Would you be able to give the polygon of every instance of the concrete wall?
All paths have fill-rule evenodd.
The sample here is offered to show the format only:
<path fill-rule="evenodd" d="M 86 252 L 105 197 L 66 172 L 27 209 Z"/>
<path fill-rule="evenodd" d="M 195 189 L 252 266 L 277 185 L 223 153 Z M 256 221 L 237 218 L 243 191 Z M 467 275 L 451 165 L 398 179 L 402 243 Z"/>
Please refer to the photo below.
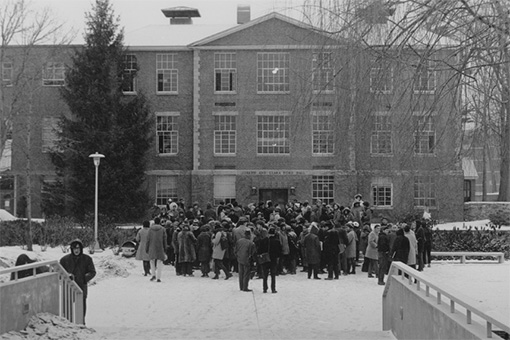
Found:
<path fill-rule="evenodd" d="M 465 202 L 464 205 L 464 221 L 473 221 L 477 220 L 488 219 L 491 214 L 498 212 L 503 216 L 510 216 L 510 202 Z"/>
<path fill-rule="evenodd" d="M 437 305 L 435 296 L 426 298 L 422 291 L 418 295 L 415 285 L 410 285 L 407 279 L 403 280 L 398 276 L 389 276 L 385 292 L 383 296 L 383 330 L 391 330 L 397 339 L 460 339 L 464 340 L 471 339 L 480 339 L 485 338 L 485 329 L 474 321 L 471 325 L 466 325 L 466 315 L 462 312 L 462 307 L 458 308 L 454 314 L 450 313 L 449 307 L 449 303 L 444 301 L 441 305 Z"/>
<path fill-rule="evenodd" d="M 32 277 L 24 278 L 17 281 L 10 281 L 0 285 L 0 334 L 14 330 L 21 330 L 26 327 L 30 318 L 34 315 L 41 312 L 46 312 L 59 315 L 59 288 L 58 273 L 45 273 Z"/>

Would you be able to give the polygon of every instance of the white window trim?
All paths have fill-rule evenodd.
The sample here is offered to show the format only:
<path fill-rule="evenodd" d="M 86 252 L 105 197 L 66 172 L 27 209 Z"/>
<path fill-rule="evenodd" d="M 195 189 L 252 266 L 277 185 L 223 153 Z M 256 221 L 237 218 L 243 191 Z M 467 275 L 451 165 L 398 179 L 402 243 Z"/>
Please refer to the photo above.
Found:
<path fill-rule="evenodd" d="M 291 138 L 289 137 L 289 152 L 287 153 L 259 153 L 258 150 L 258 117 L 256 121 L 257 126 L 256 135 L 256 154 L 257 156 L 266 157 L 289 157 L 291 154 L 291 147 L 290 142 Z M 256 111 L 254 116 L 291 116 L 291 112 L 289 111 Z M 290 132 L 291 124 L 290 119 L 289 121 L 289 136 L 290 136 Z"/>
<path fill-rule="evenodd" d="M 214 67 L 213 84 L 213 90 L 214 94 L 237 94 L 238 81 L 237 62 L 237 53 L 233 52 L 216 52 L 213 57 L 214 58 L 219 54 L 232 54 L 236 56 L 236 68 L 218 68 Z M 216 90 L 216 71 L 219 70 L 233 70 L 234 76 L 235 78 L 234 83 L 234 87 L 235 89 L 231 91 L 225 90 L 219 90 L 221 91 Z M 213 59 L 213 63 L 215 63 L 215 60 Z"/>
<path fill-rule="evenodd" d="M 371 185 L 371 192 L 373 207 L 377 208 L 378 209 L 393 209 L 394 203 L 394 193 L 393 184 L 390 180 L 382 179 L 384 180 L 377 181 L 377 180 L 372 182 Z M 374 187 L 390 187 L 391 195 L 390 200 L 391 198 L 391 205 L 376 205 L 375 202 L 375 197 L 373 197 L 373 191 Z"/>
<path fill-rule="evenodd" d="M 136 76 L 132 78 L 133 84 L 133 91 L 122 91 L 124 95 L 135 95 L 137 94 L 138 84 L 137 78 Z M 131 55 L 129 56 L 134 56 L 137 66 L 138 64 L 137 56 L 134 54 L 126 54 L 126 56 Z M 131 71 L 135 69 L 127 69 L 125 67 L 124 72 L 126 72 L 126 70 L 127 70 Z"/>
<path fill-rule="evenodd" d="M 256 82 L 257 94 L 289 94 L 290 92 L 290 87 L 291 83 L 290 78 L 290 74 L 291 56 L 289 52 L 280 52 L 276 51 L 274 52 L 258 52 L 257 55 L 257 60 L 256 58 L 257 64 L 256 75 L 257 77 Z M 289 58 L 288 59 L 288 66 L 287 71 L 288 75 L 287 76 L 289 80 L 288 81 L 289 90 L 285 91 L 272 91 L 258 90 L 258 62 L 259 58 L 258 60 L 260 54 L 279 54 L 283 55 L 287 54 Z M 277 83 L 272 83 L 273 85 Z"/>
<path fill-rule="evenodd" d="M 156 153 L 158 157 L 162 157 L 175 156 L 179 154 L 179 130 L 177 130 L 177 147 L 176 145 L 177 151 L 174 153 L 160 153 L 159 151 L 157 127 L 157 120 L 156 122 Z M 155 112 L 156 117 L 161 116 L 167 116 L 178 117 L 180 116 L 180 112 Z"/>
<path fill-rule="evenodd" d="M 311 112 L 312 120 L 311 136 L 312 150 L 312 157 L 329 157 L 334 156 L 335 152 L 335 142 L 334 138 L 333 138 L 333 145 L 332 143 L 333 150 L 332 152 L 324 153 L 320 152 L 318 153 L 314 153 L 313 148 L 313 133 L 314 135 L 313 124 L 314 124 L 313 120 L 315 116 L 328 116 L 333 119 L 334 119 L 334 115 L 332 111 L 313 111 Z M 335 126 L 332 126 L 331 132 L 333 133 L 333 137 L 334 137 L 334 132 L 335 132 L 334 127 Z M 334 125 L 334 121 L 329 122 Z M 320 131 L 325 131 L 323 130 L 317 130 Z"/>
<path fill-rule="evenodd" d="M 392 129 L 390 130 L 391 144 L 391 152 L 389 153 L 382 153 L 374 152 L 372 142 L 372 132 L 375 130 L 371 130 L 370 139 L 370 156 L 373 157 L 393 157 L 394 155 L 394 151 L 395 147 L 394 142 L 395 142 L 394 138 L 393 125 L 392 123 Z M 383 111 L 379 111 L 374 114 L 374 116 L 385 116 L 390 118 L 391 120 L 391 115 L 389 112 Z"/>
<path fill-rule="evenodd" d="M 47 87 L 60 87 L 65 85 L 65 66 L 63 62 L 58 62 L 50 61 L 45 63 L 43 67 L 42 80 L 42 86 Z M 48 74 L 47 75 L 48 64 L 61 64 L 64 71 L 63 74 L 63 78 L 47 78 Z M 58 82 L 55 84 L 46 84 L 44 83 L 49 81 L 54 82 Z M 52 72 L 52 75 L 55 75 L 55 72 Z M 52 70 L 56 69 L 54 66 Z"/>
<path fill-rule="evenodd" d="M 155 69 L 156 75 L 156 95 L 178 95 L 179 93 L 179 70 L 176 68 L 164 68 L 158 69 L 157 62 L 158 64 L 157 57 L 161 55 L 172 55 L 173 60 L 172 64 L 176 64 L 176 60 L 177 54 L 173 53 L 159 53 L 157 54 L 156 55 L 156 71 Z M 159 91 L 158 88 L 158 75 L 160 70 L 170 70 L 170 71 L 174 70 L 177 72 L 176 77 L 176 85 L 177 89 L 174 91 Z M 174 66 L 176 65 L 171 65 Z"/>
<path fill-rule="evenodd" d="M 372 85 L 372 70 L 377 67 L 371 67 L 370 69 L 369 82 L 370 93 L 381 94 L 389 94 L 393 93 L 394 89 L 394 65 L 389 65 L 390 70 L 389 73 L 390 73 L 389 78 L 390 76 L 389 85 L 389 89 L 387 90 L 374 89 Z M 379 66 L 376 68 L 380 68 Z"/>
<path fill-rule="evenodd" d="M 213 155 L 217 157 L 233 157 L 237 155 L 237 138 L 238 134 L 237 133 L 237 129 L 233 130 L 235 135 L 235 152 L 233 153 L 217 153 L 216 150 L 216 131 L 219 131 L 217 130 L 213 130 Z M 231 111 L 227 112 L 213 112 L 213 116 L 238 116 L 238 112 L 234 112 Z M 238 123 L 236 118 L 236 128 Z"/>
<path fill-rule="evenodd" d="M 2 62 L 2 83 L 5 85 L 3 86 L 12 87 L 13 85 L 14 65 L 14 63 L 10 61 L 4 61 L 6 62 Z M 8 79 L 4 78 L 4 71 L 6 70 L 5 65 L 6 64 L 10 64 L 10 68 L 6 68 L 10 71 L 10 75 Z"/>

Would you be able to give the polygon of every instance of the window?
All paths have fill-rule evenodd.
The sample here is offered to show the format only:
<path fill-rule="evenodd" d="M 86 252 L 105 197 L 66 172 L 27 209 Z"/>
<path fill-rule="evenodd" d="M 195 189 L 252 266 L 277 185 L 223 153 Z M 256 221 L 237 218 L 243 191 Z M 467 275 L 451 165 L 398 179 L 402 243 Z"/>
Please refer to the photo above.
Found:
<path fill-rule="evenodd" d="M 472 180 L 464 180 L 464 202 L 468 202 L 472 200 Z"/>
<path fill-rule="evenodd" d="M 324 203 L 329 204 L 334 202 L 334 176 L 327 175 L 325 176 L 312 176 L 312 198 L 314 202 L 320 199 Z"/>
<path fill-rule="evenodd" d="M 334 92 L 334 73 L 332 56 L 332 52 L 321 52 L 319 53 L 314 53 L 312 63 L 312 78 L 313 90 L 317 92 L 321 91 L 326 92 Z"/>
<path fill-rule="evenodd" d="M 371 154 L 378 154 L 387 155 L 392 154 L 392 127 L 391 116 L 384 114 L 376 114 L 373 118 L 373 122 L 371 138 Z"/>
<path fill-rule="evenodd" d="M 156 121 L 157 127 L 156 126 L 158 152 L 160 155 L 165 154 L 178 154 L 178 137 L 179 137 L 177 125 L 177 119 L 179 115 L 178 113 L 170 113 L 157 113 L 157 117 Z"/>
<path fill-rule="evenodd" d="M 123 78 L 122 91 L 125 93 L 132 93 L 136 92 L 136 74 L 138 69 L 136 56 L 128 54 L 124 56 L 124 69 Z"/>
<path fill-rule="evenodd" d="M 168 199 L 172 199 L 173 201 L 177 201 L 177 176 L 157 176 L 156 181 L 156 205 L 165 205 L 168 203 Z"/>
<path fill-rule="evenodd" d="M 429 60 L 421 60 L 416 67 L 415 71 L 413 87 L 414 92 L 430 93 L 435 91 L 436 85 L 436 62 Z"/>
<path fill-rule="evenodd" d="M 178 71 L 176 68 L 175 54 L 156 54 L 157 84 L 157 93 L 171 93 L 176 94 L 178 91 Z"/>
<path fill-rule="evenodd" d="M 12 85 L 13 75 L 13 63 L 11 62 L 3 62 L 2 65 L 2 80 L 4 84 L 8 86 Z"/>
<path fill-rule="evenodd" d="M 314 155 L 326 154 L 330 155 L 334 153 L 334 144 L 333 115 L 329 112 L 314 112 L 312 115 L 312 151 Z"/>
<path fill-rule="evenodd" d="M 236 63 L 236 53 L 215 53 L 214 57 L 215 77 L 215 92 L 236 92 L 236 87 L 237 78 L 236 74 L 237 72 Z"/>
<path fill-rule="evenodd" d="M 231 155 L 235 155 L 236 151 L 236 115 L 215 115 L 214 118 L 215 125 L 214 134 L 214 154 Z"/>
<path fill-rule="evenodd" d="M 58 135 L 59 123 L 59 119 L 54 117 L 49 118 L 43 118 L 42 123 L 42 152 L 49 152 L 53 150 L 57 145 L 59 139 Z"/>
<path fill-rule="evenodd" d="M 384 62 L 380 60 L 375 61 L 370 70 L 370 91 L 374 93 L 391 93 L 393 89 L 393 66 L 388 62 Z"/>
<path fill-rule="evenodd" d="M 415 154 L 433 154 L 435 146 L 435 130 L 433 122 L 432 117 L 429 116 L 425 117 L 418 117 L 417 129 L 415 133 Z"/>
<path fill-rule="evenodd" d="M 218 206 L 220 201 L 227 203 L 233 202 L 236 198 L 236 177 L 231 175 L 217 175 L 213 177 L 213 186 L 214 204 Z"/>
<path fill-rule="evenodd" d="M 416 177 L 414 180 L 414 207 L 436 207 L 435 181 L 434 177 L 427 177 L 421 176 L 423 177 Z"/>
<path fill-rule="evenodd" d="M 390 180 L 385 178 L 378 178 L 373 181 L 372 186 L 372 192 L 373 206 L 380 208 L 387 208 L 392 207 L 392 185 Z"/>
<path fill-rule="evenodd" d="M 257 53 L 257 91 L 262 93 L 266 92 L 283 93 L 289 92 L 289 53 L 277 52 L 271 53 Z"/>
<path fill-rule="evenodd" d="M 290 148 L 289 143 L 290 135 L 290 117 L 286 114 L 281 114 L 277 115 L 257 115 L 257 153 L 266 155 L 273 154 L 290 154 Z"/>
<path fill-rule="evenodd" d="M 45 67 L 43 71 L 43 86 L 60 86 L 64 85 L 65 79 L 65 67 L 63 63 L 57 62 L 48 62 Z"/>

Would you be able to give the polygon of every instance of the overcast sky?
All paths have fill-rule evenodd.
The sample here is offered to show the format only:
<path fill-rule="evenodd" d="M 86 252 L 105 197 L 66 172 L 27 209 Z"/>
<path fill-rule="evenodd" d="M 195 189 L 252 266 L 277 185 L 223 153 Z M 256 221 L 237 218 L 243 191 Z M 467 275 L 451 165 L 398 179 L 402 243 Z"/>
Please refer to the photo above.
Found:
<path fill-rule="evenodd" d="M 197 8 L 201 14 L 200 18 L 194 19 L 194 24 L 210 24 L 219 23 L 223 24 L 231 22 L 234 27 L 236 23 L 236 17 L 237 5 L 250 5 L 252 20 L 273 11 L 302 20 L 301 8 L 304 3 L 312 0 L 179 0 L 110 0 L 116 15 L 120 17 L 122 27 L 128 32 L 150 25 L 168 24 L 169 20 L 162 14 L 161 9 L 182 6 Z M 65 22 L 67 29 L 74 29 L 78 34 L 76 43 L 81 43 L 84 30 L 85 13 L 92 9 L 93 0 L 32 0 L 31 4 L 34 8 L 49 7 L 55 17 Z"/>

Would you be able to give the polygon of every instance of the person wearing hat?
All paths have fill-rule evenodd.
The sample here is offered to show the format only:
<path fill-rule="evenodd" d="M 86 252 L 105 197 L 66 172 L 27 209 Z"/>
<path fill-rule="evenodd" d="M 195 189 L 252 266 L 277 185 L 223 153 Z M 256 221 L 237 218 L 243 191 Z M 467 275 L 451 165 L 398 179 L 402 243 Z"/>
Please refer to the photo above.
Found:
<path fill-rule="evenodd" d="M 75 239 L 70 244 L 71 253 L 64 256 L 60 259 L 60 263 L 65 270 L 70 274 L 71 279 L 75 281 L 78 286 L 82 289 L 83 295 L 83 312 L 84 322 L 85 324 L 86 306 L 86 301 L 88 294 L 88 282 L 94 278 L 96 274 L 95 266 L 91 257 L 83 253 L 83 242 L 79 239 Z"/>
<path fill-rule="evenodd" d="M 381 227 L 380 225 L 375 225 L 373 229 L 368 236 L 368 244 L 366 249 L 365 256 L 369 259 L 368 268 L 368 277 L 373 278 L 375 273 L 376 277 L 378 274 L 378 254 L 377 245 Z"/>
<path fill-rule="evenodd" d="M 196 249 L 195 249 L 197 241 L 194 235 L 191 231 L 190 225 L 186 222 L 182 224 L 182 230 L 178 236 L 179 250 L 179 262 L 181 262 L 183 276 L 193 276 L 193 264 L 196 259 Z"/>
<path fill-rule="evenodd" d="M 197 257 L 200 264 L 200 269 L 202 273 L 201 277 L 209 277 L 209 272 L 211 271 L 210 264 L 212 257 L 211 258 L 212 252 L 212 243 L 211 245 L 212 235 L 208 225 L 203 225 L 200 229 L 201 232 L 197 238 Z"/>
<path fill-rule="evenodd" d="M 139 230 L 136 235 L 135 239 L 138 244 L 138 250 L 135 257 L 136 260 L 142 261 L 143 265 L 144 272 L 144 276 L 150 275 L 150 259 L 148 254 L 145 248 L 148 236 L 150 223 L 147 219 L 143 223 L 143 228 Z"/>
<path fill-rule="evenodd" d="M 316 222 L 312 222 L 310 228 L 310 234 L 306 235 L 303 241 L 303 245 L 305 250 L 306 257 L 308 265 L 308 279 L 312 279 L 311 278 L 313 272 L 313 278 L 317 280 L 321 278 L 318 276 L 319 272 L 319 268 L 321 259 L 321 250 L 320 241 L 318 236 L 319 228 Z"/>
<path fill-rule="evenodd" d="M 166 231 L 163 226 L 158 223 L 154 223 L 149 229 L 148 237 L 146 244 L 146 252 L 149 254 L 151 271 L 152 276 L 150 280 L 151 281 L 157 280 L 157 282 L 161 282 L 161 275 L 162 271 L 163 263 L 166 259 L 167 235 Z"/>
<path fill-rule="evenodd" d="M 253 258 L 256 253 L 256 248 L 254 242 L 251 241 L 251 237 L 252 237 L 250 229 L 246 230 L 243 238 L 238 240 L 235 245 L 235 253 L 238 265 L 239 277 L 239 286 L 241 291 L 248 292 L 253 291 L 248 288 L 250 277 L 251 267 L 253 260 Z"/>

